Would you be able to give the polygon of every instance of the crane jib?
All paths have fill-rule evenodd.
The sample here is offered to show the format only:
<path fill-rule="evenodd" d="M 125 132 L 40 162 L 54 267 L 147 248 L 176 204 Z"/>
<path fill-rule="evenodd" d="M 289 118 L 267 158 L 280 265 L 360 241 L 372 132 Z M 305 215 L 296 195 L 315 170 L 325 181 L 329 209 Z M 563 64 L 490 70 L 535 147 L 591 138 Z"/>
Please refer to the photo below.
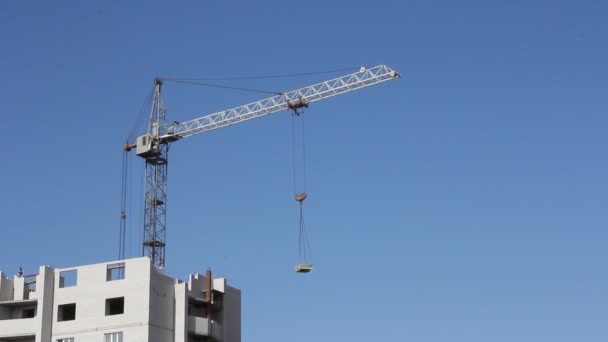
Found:
<path fill-rule="evenodd" d="M 358 72 L 291 91 L 261 100 L 230 109 L 200 117 L 195 119 L 177 124 L 165 125 L 166 130 L 183 138 L 245 121 L 262 116 L 289 109 L 296 109 L 304 107 L 313 102 L 370 86 L 400 77 L 399 73 L 384 64 L 371 68 L 363 68 Z"/>

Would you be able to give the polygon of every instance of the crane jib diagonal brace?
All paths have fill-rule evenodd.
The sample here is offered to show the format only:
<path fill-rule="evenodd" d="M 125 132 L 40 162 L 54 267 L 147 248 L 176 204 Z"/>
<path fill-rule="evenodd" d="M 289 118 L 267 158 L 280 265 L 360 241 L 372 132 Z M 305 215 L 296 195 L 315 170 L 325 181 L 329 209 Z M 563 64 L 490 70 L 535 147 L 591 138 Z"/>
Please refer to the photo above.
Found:
<path fill-rule="evenodd" d="M 358 72 L 278 95 L 241 106 L 180 123 L 169 124 L 164 127 L 165 135 L 160 139 L 165 140 L 174 140 L 183 138 L 238 123 L 258 117 L 304 105 L 323 99 L 355 90 L 399 77 L 396 71 L 383 64 L 369 69 L 363 68 Z"/>

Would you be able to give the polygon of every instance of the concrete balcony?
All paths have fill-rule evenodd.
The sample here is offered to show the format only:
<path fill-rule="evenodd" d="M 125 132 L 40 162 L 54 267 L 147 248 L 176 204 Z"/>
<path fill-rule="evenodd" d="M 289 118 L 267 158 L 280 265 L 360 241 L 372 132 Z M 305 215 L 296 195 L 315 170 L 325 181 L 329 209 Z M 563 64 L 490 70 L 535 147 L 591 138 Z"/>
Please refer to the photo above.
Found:
<path fill-rule="evenodd" d="M 221 325 L 214 321 L 199 317 L 188 316 L 188 333 L 191 334 L 201 336 L 207 336 L 212 338 L 216 341 L 222 341 L 222 333 L 223 329 Z"/>
<path fill-rule="evenodd" d="M 0 320 L 0 340 L 7 340 L 9 341 L 13 339 L 22 338 L 34 337 L 36 332 L 36 318 L 28 318 L 26 319 L 20 319 Z"/>
<path fill-rule="evenodd" d="M 23 300 L 18 300 L 0 301 L 0 341 L 23 340 L 20 338 L 27 338 L 34 337 L 36 330 L 37 320 L 35 319 L 36 313 L 37 300 L 33 299 L 27 299 Z"/>

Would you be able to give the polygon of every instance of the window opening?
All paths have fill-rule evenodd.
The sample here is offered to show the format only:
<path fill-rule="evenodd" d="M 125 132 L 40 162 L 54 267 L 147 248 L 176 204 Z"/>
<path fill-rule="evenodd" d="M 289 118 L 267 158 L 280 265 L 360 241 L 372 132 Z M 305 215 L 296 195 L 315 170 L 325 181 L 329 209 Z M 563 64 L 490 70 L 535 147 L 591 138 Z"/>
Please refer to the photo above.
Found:
<path fill-rule="evenodd" d="M 27 291 L 31 292 L 35 292 L 36 290 L 36 281 L 38 274 L 34 274 L 30 275 L 22 275 L 22 276 L 24 279 L 24 283 L 27 288 Z M 22 270 L 19 271 L 22 272 Z"/>
<path fill-rule="evenodd" d="M 111 281 L 120 280 L 125 278 L 125 264 L 126 263 L 122 262 L 120 263 L 108 264 L 107 267 L 106 279 L 107 281 Z"/>
<path fill-rule="evenodd" d="M 188 315 L 191 316 L 203 318 L 207 318 L 207 306 L 206 308 L 207 303 L 198 302 L 193 300 L 190 300 L 188 304 Z"/>
<path fill-rule="evenodd" d="M 104 334 L 104 342 L 123 342 L 123 332 L 116 332 L 112 333 Z"/>
<path fill-rule="evenodd" d="M 58 322 L 75 320 L 76 310 L 76 303 L 71 303 L 69 304 L 58 305 Z"/>
<path fill-rule="evenodd" d="M 24 309 L 22 312 L 22 318 L 26 319 L 29 318 L 34 318 L 36 315 L 36 309 L 34 308 L 30 308 L 28 309 Z"/>
<path fill-rule="evenodd" d="M 105 314 L 106 316 L 123 314 L 124 312 L 124 297 L 119 297 L 115 298 L 112 298 L 106 299 Z"/>
<path fill-rule="evenodd" d="M 58 274 L 60 275 L 59 286 L 60 288 L 76 286 L 77 284 L 77 270 L 75 269 L 73 270 L 62 271 Z"/>

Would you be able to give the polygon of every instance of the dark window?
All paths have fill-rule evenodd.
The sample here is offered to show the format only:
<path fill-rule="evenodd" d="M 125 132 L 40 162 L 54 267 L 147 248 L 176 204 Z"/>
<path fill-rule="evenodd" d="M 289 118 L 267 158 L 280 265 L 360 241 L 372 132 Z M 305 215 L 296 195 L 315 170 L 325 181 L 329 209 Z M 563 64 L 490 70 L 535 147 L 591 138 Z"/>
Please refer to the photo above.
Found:
<path fill-rule="evenodd" d="M 112 298 L 106 299 L 106 303 L 105 312 L 106 316 L 123 314 L 124 312 L 124 297 L 118 297 L 116 298 Z"/>
<path fill-rule="evenodd" d="M 22 312 L 22 318 L 34 318 L 35 316 L 35 308 L 31 308 L 29 309 L 24 309 Z"/>
<path fill-rule="evenodd" d="M 58 322 L 75 320 L 76 310 L 76 306 L 75 302 L 70 304 L 58 305 Z"/>
<path fill-rule="evenodd" d="M 188 315 L 196 317 L 207 318 L 207 310 L 206 303 L 196 302 L 191 300 L 188 304 Z"/>

